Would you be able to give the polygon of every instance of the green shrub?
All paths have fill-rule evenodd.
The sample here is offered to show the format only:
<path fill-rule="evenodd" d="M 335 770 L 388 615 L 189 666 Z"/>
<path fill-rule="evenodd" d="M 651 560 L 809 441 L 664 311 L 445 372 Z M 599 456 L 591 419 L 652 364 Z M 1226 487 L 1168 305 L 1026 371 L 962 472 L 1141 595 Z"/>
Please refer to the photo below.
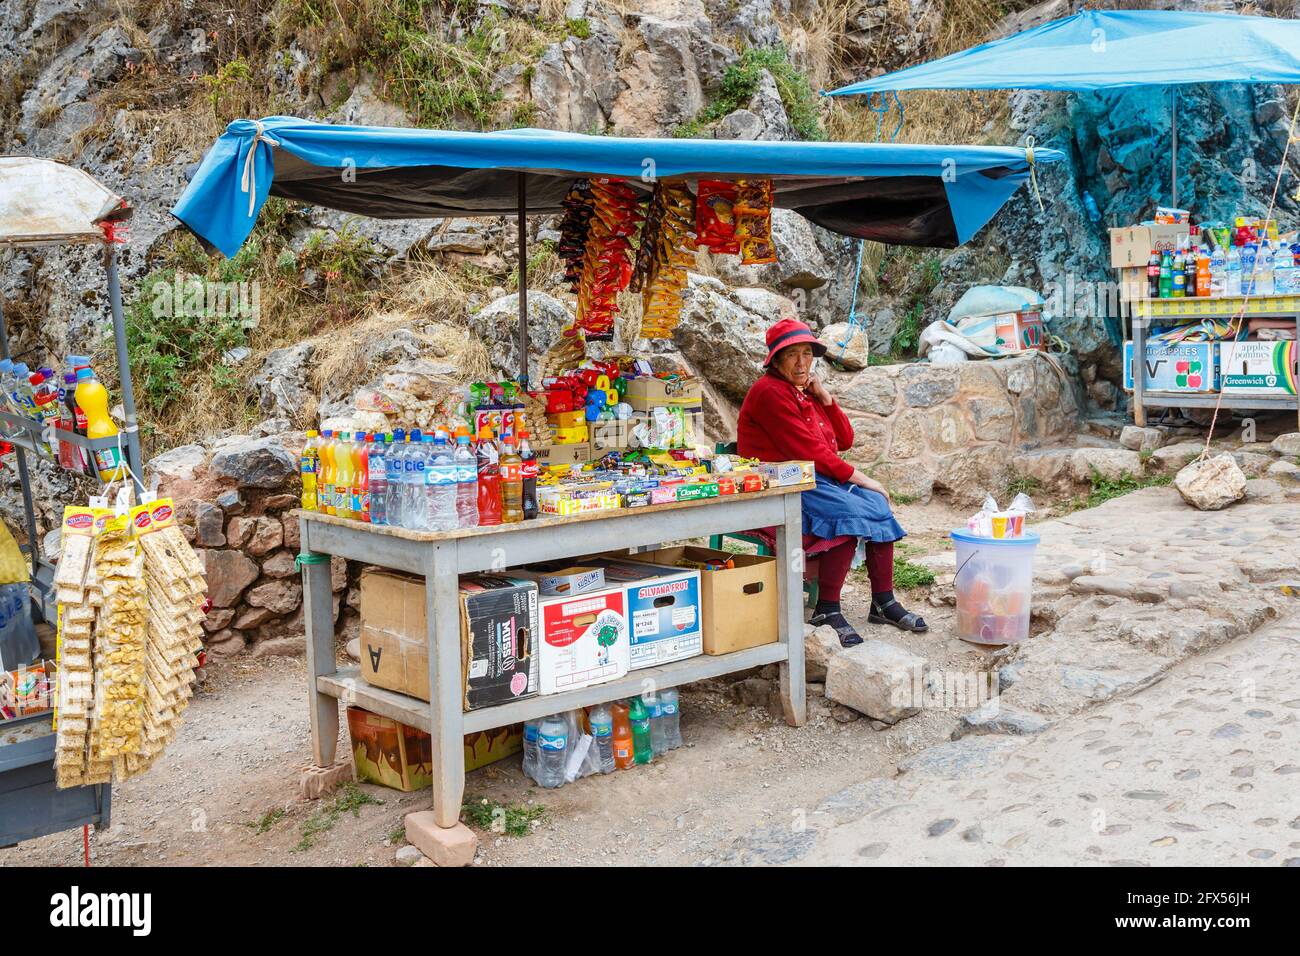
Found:
<path fill-rule="evenodd" d="M 717 94 L 694 119 L 680 125 L 673 133 L 676 138 L 698 138 L 707 127 L 737 109 L 745 107 L 756 92 L 764 69 L 772 75 L 793 130 L 802 140 L 825 140 L 826 136 L 819 119 L 816 105 L 817 97 L 806 77 L 791 64 L 784 46 L 767 48 L 747 48 L 725 72 Z"/>

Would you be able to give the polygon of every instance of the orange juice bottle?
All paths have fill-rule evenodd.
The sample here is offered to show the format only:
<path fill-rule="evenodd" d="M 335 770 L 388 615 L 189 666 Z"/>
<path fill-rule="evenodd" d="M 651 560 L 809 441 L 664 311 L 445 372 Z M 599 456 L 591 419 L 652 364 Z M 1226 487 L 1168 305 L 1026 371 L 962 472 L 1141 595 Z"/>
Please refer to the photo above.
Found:
<path fill-rule="evenodd" d="M 618 770 L 626 769 L 632 766 L 634 762 L 634 745 L 628 706 L 625 702 L 618 702 L 610 705 L 612 720 L 613 749 L 615 765 Z"/>
<path fill-rule="evenodd" d="M 353 474 L 352 454 L 353 448 L 350 432 L 342 432 L 335 453 L 336 473 L 335 486 L 336 513 L 339 517 L 350 518 L 356 517 L 352 510 L 351 501 L 351 490 Z"/>
<path fill-rule="evenodd" d="M 368 483 L 368 465 L 370 444 L 373 440 L 373 435 L 358 433 L 352 452 L 352 466 L 351 509 L 356 519 L 365 522 L 370 522 Z"/>
<path fill-rule="evenodd" d="M 85 412 L 87 420 L 86 436 L 93 439 L 115 437 L 119 432 L 108 411 L 108 397 L 106 389 L 97 379 L 94 372 L 89 367 L 78 370 L 75 397 L 76 404 Z M 107 448 L 94 451 L 94 460 L 101 480 L 107 482 L 123 476 L 120 453 L 117 448 Z"/>

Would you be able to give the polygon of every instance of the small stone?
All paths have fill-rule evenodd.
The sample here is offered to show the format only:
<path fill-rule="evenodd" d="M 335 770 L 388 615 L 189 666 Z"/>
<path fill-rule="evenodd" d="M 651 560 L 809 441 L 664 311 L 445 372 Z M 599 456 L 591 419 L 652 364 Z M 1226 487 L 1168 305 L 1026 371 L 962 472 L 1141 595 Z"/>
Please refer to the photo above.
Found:
<path fill-rule="evenodd" d="M 347 586 L 347 560 L 337 555 L 331 555 L 330 562 L 331 591 L 337 594 Z"/>
<path fill-rule="evenodd" d="M 1292 458 L 1300 457 L 1300 433 L 1286 433 L 1274 439 L 1270 446 L 1274 454 Z"/>
<path fill-rule="evenodd" d="M 730 692 L 737 701 L 747 706 L 767 706 L 772 699 L 773 683 L 760 677 L 750 677 L 730 685 Z"/>
<path fill-rule="evenodd" d="M 957 821 L 955 818 L 944 818 L 932 822 L 927 828 L 927 836 L 932 838 L 941 836 L 950 831 L 956 825 Z"/>
<path fill-rule="evenodd" d="M 1125 425 L 1121 432 L 1119 440 L 1121 447 L 1135 451 L 1154 450 L 1162 446 L 1166 437 L 1159 429 L 1132 425 Z"/>
<path fill-rule="evenodd" d="M 297 581 L 281 580 L 266 582 L 250 590 L 245 597 L 246 603 L 254 607 L 264 608 L 276 615 L 288 614 L 296 609 L 300 605 L 302 596 L 302 585 Z"/>
<path fill-rule="evenodd" d="M 1246 493 L 1246 477 L 1231 455 L 1227 453 L 1215 457 L 1192 463 L 1184 467 L 1175 477 L 1174 486 L 1189 504 L 1201 511 L 1219 510 L 1244 497 Z"/>
<path fill-rule="evenodd" d="M 237 516 L 230 519 L 227 524 L 226 529 L 227 546 L 234 549 L 242 549 L 256 527 L 258 518 L 250 516 Z"/>
<path fill-rule="evenodd" d="M 246 503 L 241 493 L 236 489 L 230 489 L 219 495 L 216 499 L 216 503 L 229 516 L 242 514 L 246 507 Z"/>
<path fill-rule="evenodd" d="M 208 613 L 203 623 L 203 627 L 210 633 L 215 633 L 229 626 L 236 612 L 233 608 L 221 608 L 213 607 Z"/>
<path fill-rule="evenodd" d="M 210 548 L 222 547 L 227 543 L 223 532 L 224 516 L 222 509 L 216 505 L 208 502 L 198 502 L 195 511 L 195 544 L 201 547 Z"/>
<path fill-rule="evenodd" d="M 408 844 L 398 849 L 395 855 L 396 863 L 400 866 L 411 866 L 419 863 L 419 861 L 427 859 L 421 851 L 416 847 Z"/>
<path fill-rule="evenodd" d="M 291 494 L 280 494 L 267 497 L 263 504 L 266 511 L 279 511 L 286 508 L 297 507 L 301 504 L 301 500 L 298 496 Z"/>
<path fill-rule="evenodd" d="M 348 657 L 355 661 L 360 661 L 360 639 L 358 637 L 350 640 L 346 643 L 345 649 Z"/>
<path fill-rule="evenodd" d="M 974 711 L 964 714 L 950 739 L 956 740 L 971 734 L 1002 734 L 1023 736 L 1040 733 L 1050 726 L 1050 722 L 1036 714 L 1019 711 L 1001 704 L 998 700 L 989 700 Z"/>
<path fill-rule="evenodd" d="M 283 542 L 284 528 L 278 520 L 268 517 L 259 517 L 244 547 L 248 553 L 257 556 L 263 555 L 276 548 L 280 547 Z"/>
<path fill-rule="evenodd" d="M 859 720 L 863 715 L 857 711 L 840 703 L 831 708 L 831 715 L 833 719 L 840 723 L 850 723 Z"/>
<path fill-rule="evenodd" d="M 280 550 L 275 552 L 266 558 L 262 564 L 262 571 L 265 576 L 274 579 L 289 577 L 296 573 L 295 558 L 289 551 Z"/>
<path fill-rule="evenodd" d="M 233 626 L 239 630 L 250 630 L 275 617 L 274 612 L 262 607 L 254 607 L 246 610 L 236 619 Z"/>
<path fill-rule="evenodd" d="M 813 681 L 825 681 L 828 665 L 833 656 L 842 651 L 836 630 L 828 625 L 817 627 L 805 624 L 805 679 Z"/>

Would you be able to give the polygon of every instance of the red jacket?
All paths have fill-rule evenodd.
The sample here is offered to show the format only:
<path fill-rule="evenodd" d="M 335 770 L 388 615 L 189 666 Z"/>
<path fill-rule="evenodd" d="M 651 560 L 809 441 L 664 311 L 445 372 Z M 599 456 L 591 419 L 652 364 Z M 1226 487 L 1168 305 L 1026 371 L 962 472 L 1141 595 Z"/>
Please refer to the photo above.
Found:
<path fill-rule="evenodd" d="M 837 404 L 823 405 L 775 374 L 768 373 L 761 376 L 749 390 L 739 413 L 737 444 L 739 454 L 764 461 L 813 460 L 818 473 L 841 482 L 846 481 L 855 468 L 839 456 L 839 452 L 850 448 L 854 440 L 854 431 L 847 417 Z"/>

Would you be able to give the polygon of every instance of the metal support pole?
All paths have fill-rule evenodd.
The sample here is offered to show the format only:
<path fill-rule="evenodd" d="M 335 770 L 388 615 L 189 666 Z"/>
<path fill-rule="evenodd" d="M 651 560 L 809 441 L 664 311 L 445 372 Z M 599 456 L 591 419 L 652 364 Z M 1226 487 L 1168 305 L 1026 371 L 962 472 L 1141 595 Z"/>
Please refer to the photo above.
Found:
<path fill-rule="evenodd" d="M 1178 142 L 1177 97 L 1177 86 L 1171 86 L 1171 206 L 1176 209 L 1178 205 L 1177 164 Z"/>
<path fill-rule="evenodd" d="M 14 449 L 20 481 L 20 488 L 23 501 L 29 547 L 32 578 L 36 581 L 40 556 L 40 541 L 38 535 L 31 490 L 29 473 L 24 450 L 15 445 Z M 0 302 L 0 358 L 6 359 L 10 358 L 7 330 L 7 324 L 4 318 L 3 304 Z"/>
<path fill-rule="evenodd" d="M 527 217 L 526 194 L 526 174 L 521 171 L 518 175 L 518 198 L 517 217 L 518 239 L 518 280 L 520 372 L 519 376 L 521 385 L 527 387 L 529 372 L 529 346 L 527 296 Z"/>
<path fill-rule="evenodd" d="M 110 243 L 106 248 L 106 263 L 114 336 L 118 364 L 125 424 L 125 450 L 130 467 L 135 476 L 134 483 L 137 496 L 144 490 L 141 480 L 143 471 L 139 440 L 137 414 L 130 370 L 121 294 L 117 265 L 116 248 Z"/>

